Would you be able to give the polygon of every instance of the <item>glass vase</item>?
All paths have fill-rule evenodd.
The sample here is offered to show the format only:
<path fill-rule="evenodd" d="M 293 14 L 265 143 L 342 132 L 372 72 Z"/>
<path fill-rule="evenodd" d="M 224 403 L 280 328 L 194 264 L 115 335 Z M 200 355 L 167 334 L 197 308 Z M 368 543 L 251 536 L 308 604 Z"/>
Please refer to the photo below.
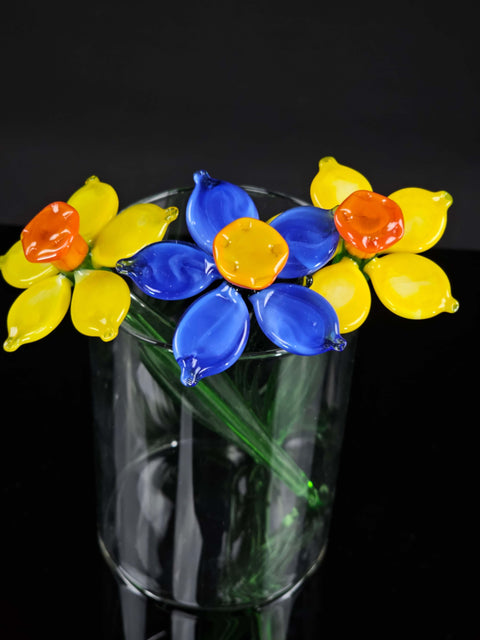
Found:
<path fill-rule="evenodd" d="M 202 380 L 194 387 L 183 387 L 171 347 L 174 328 L 190 301 L 175 303 L 150 299 L 132 287 L 132 307 L 114 342 L 90 341 L 97 462 L 98 528 L 101 551 L 120 581 L 156 602 L 195 611 L 206 610 L 226 612 L 264 606 L 296 589 L 321 561 L 326 549 L 354 358 L 354 335 L 343 353 L 332 351 L 316 356 L 298 356 L 281 351 L 265 338 L 253 320 L 248 346 L 239 361 L 227 371 Z M 179 219 L 169 227 L 167 239 L 189 240 L 183 214 L 192 188 L 171 190 L 142 201 L 180 208 Z M 284 210 L 304 203 L 297 199 L 253 187 L 244 187 L 254 199 L 263 221 Z"/>

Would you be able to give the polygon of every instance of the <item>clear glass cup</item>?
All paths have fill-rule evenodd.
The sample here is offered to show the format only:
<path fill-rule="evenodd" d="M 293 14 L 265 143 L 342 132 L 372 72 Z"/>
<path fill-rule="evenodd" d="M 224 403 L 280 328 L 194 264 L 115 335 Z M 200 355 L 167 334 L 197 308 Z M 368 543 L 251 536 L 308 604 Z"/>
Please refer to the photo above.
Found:
<path fill-rule="evenodd" d="M 122 581 L 157 602 L 193 610 L 237 610 L 266 605 L 297 588 L 322 559 L 326 547 L 355 352 L 355 337 L 350 334 L 346 350 L 307 357 L 285 353 L 267 340 L 252 320 L 252 332 L 245 352 L 233 367 L 190 388 L 183 387 L 170 346 L 175 324 L 191 300 L 177 303 L 152 300 L 132 287 L 132 309 L 112 343 L 91 340 L 92 382 L 97 456 L 98 528 L 101 549 L 111 568 Z M 180 208 L 180 218 L 169 227 L 167 239 L 189 240 L 183 214 L 192 188 L 170 190 L 142 201 Z M 244 187 L 253 197 L 263 221 L 304 201 L 254 187 Z"/>

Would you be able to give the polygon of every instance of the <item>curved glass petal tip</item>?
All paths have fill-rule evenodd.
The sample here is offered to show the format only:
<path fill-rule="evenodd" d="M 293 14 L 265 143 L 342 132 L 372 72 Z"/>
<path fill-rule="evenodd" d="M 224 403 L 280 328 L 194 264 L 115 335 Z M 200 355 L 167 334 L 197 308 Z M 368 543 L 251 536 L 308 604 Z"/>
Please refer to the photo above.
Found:
<path fill-rule="evenodd" d="M 145 247 L 153 243 L 161 241 L 164 237 L 170 224 L 177 219 L 179 212 L 177 207 L 170 207 L 164 209 L 153 203 L 139 203 L 130 206 L 117 215 L 103 228 L 95 242 L 92 252 L 92 262 L 97 267 L 114 267 L 118 260 L 130 257 Z"/>
<path fill-rule="evenodd" d="M 313 291 L 300 285 L 284 283 L 275 283 L 269 288 L 251 295 L 250 297 L 258 323 L 265 334 L 273 343 L 289 352 L 301 355 L 313 355 L 331 350 L 342 351 L 346 345 L 346 340 L 340 335 L 337 315 L 331 304 L 325 298 Z"/>
<path fill-rule="evenodd" d="M 114 218 L 118 211 L 119 203 L 118 195 L 112 186 L 99 180 L 99 177 L 93 175 L 86 180 L 84 185 L 74 192 L 68 200 L 68 204 L 75 208 L 79 212 L 80 218 L 80 225 L 79 232 L 84 239 L 90 244 L 94 241 L 100 232 L 112 218 Z"/>
<path fill-rule="evenodd" d="M 104 270 L 80 270 L 75 271 L 75 284 L 71 304 L 71 319 L 76 329 L 81 333 L 88 336 L 96 336 L 107 342 L 112 340 L 117 336 L 120 325 L 123 321 L 129 309 L 131 300 L 129 287 L 125 280 L 113 272 Z"/>
<path fill-rule="evenodd" d="M 358 190 L 372 190 L 370 183 L 361 173 L 351 168 L 337 162 L 335 158 L 330 156 L 322 158 L 319 162 L 319 169 L 311 184 L 310 191 L 313 204 L 326 209 L 330 209 L 338 205 L 346 199 L 349 195 Z"/>
<path fill-rule="evenodd" d="M 395 314 L 408 319 L 423 319 L 430 318 L 442 312 L 455 313 L 459 308 L 459 302 L 452 296 L 449 279 L 441 267 L 428 258 L 417 254 L 399 253 L 394 253 L 381 257 L 377 257 L 367 263 L 364 270 L 371 279 L 372 284 L 378 297 L 385 306 Z"/>
<path fill-rule="evenodd" d="M 124 259 L 117 262 L 116 271 L 120 274 L 128 276 L 144 293 L 158 299 L 167 300 L 180 300 L 196 295 L 205 289 L 215 280 L 221 277 L 211 257 L 193 244 L 177 241 L 169 241 L 150 244 L 130 258 Z"/>
<path fill-rule="evenodd" d="M 69 279 L 60 273 L 46 278 L 35 283 L 21 293 L 12 304 L 7 317 L 8 336 L 3 346 L 6 351 L 11 352 L 16 350 L 23 344 L 30 343 L 41 339 L 53 331 L 62 321 L 68 310 L 71 297 L 71 283 Z"/>
<path fill-rule="evenodd" d="M 289 249 L 289 255 L 288 260 L 281 274 L 281 278 L 296 278 L 312 274 L 323 266 L 333 257 L 339 242 L 339 234 L 336 228 L 332 211 L 312 206 L 300 206 L 287 210 L 270 221 L 270 225 L 278 231 L 287 242 Z"/>
<path fill-rule="evenodd" d="M 242 354 L 248 339 L 250 324 L 248 309 L 241 295 L 228 284 L 223 284 L 216 289 L 205 294 L 190 305 L 180 321 L 173 339 L 173 353 L 181 369 L 181 382 L 188 387 L 195 386 L 202 378 L 222 372 L 234 364 Z"/>
<path fill-rule="evenodd" d="M 398 190 L 388 197 L 401 207 L 405 222 L 405 235 L 395 244 L 389 248 L 389 252 L 408 252 L 419 253 L 425 251 L 435 245 L 443 235 L 447 222 L 447 212 L 453 201 L 452 195 L 445 191 L 433 192 L 425 189 L 412 187 Z"/>
<path fill-rule="evenodd" d="M 195 173 L 193 177 L 195 185 L 187 204 L 186 213 L 187 226 L 194 241 L 203 249 L 211 254 L 213 241 L 218 232 L 231 222 L 241 217 L 249 217 L 259 219 L 259 214 L 253 201 L 246 191 L 240 187 L 225 181 L 212 178 L 206 171 L 202 170 Z"/>

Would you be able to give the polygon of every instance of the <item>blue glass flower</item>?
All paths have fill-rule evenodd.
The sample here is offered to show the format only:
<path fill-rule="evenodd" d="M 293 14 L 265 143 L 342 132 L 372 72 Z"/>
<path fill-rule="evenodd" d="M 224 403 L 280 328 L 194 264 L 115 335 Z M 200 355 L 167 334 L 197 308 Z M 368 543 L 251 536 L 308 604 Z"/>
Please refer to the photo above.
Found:
<path fill-rule="evenodd" d="M 116 268 L 118 272 L 131 278 L 140 289 L 149 295 L 162 300 L 177 300 L 192 297 L 203 292 L 188 308 L 180 320 L 173 339 L 173 351 L 181 370 L 181 381 L 191 387 L 204 377 L 219 373 L 233 365 L 243 352 L 249 337 L 250 315 L 245 299 L 249 299 L 260 328 L 275 345 L 289 352 L 301 355 L 312 355 L 333 349 L 341 351 L 347 343 L 340 335 L 336 313 L 328 301 L 314 291 L 294 282 L 276 282 L 278 276 L 290 280 L 300 279 L 317 271 L 329 261 L 335 252 L 339 239 L 331 211 L 311 206 L 296 207 L 279 214 L 268 223 L 261 221 L 254 203 L 246 191 L 228 182 L 211 178 L 205 170 L 194 174 L 195 186 L 188 202 L 186 216 L 188 229 L 195 243 L 166 241 L 149 245 L 130 258 L 118 262 Z M 216 280 L 222 280 L 218 287 L 206 291 Z"/>

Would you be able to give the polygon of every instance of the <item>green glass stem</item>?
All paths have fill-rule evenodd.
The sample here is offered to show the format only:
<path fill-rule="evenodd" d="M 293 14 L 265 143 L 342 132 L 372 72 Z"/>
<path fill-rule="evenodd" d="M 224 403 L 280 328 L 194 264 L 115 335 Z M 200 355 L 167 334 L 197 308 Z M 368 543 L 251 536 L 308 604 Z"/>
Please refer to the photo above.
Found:
<path fill-rule="evenodd" d="M 269 436 L 266 426 L 262 423 L 246 404 L 243 397 L 230 378 L 223 376 L 213 376 L 200 381 L 195 387 L 189 389 L 188 400 L 192 413 L 207 426 L 219 434 L 233 442 L 258 462 L 271 469 L 294 494 L 305 499 L 312 508 L 321 508 L 323 503 L 314 485 L 286 451 Z M 143 360 L 151 375 L 177 398 L 183 397 L 185 403 L 185 390 L 179 379 L 179 367 L 171 351 L 145 341 L 142 346 Z M 143 335 L 146 333 L 153 341 L 164 342 L 163 338 L 142 315 L 130 312 L 127 318 L 129 326 Z"/>

